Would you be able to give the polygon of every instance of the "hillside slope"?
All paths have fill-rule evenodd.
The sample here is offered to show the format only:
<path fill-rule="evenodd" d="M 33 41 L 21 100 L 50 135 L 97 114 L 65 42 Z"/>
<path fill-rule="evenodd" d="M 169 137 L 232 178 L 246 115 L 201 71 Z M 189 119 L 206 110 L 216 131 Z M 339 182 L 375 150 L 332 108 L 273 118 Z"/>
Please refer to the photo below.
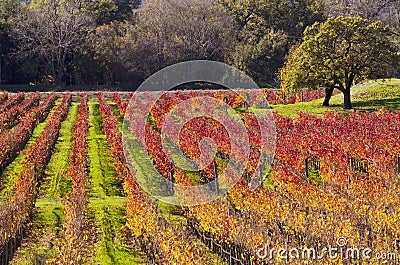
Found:
<path fill-rule="evenodd" d="M 355 109 L 366 111 L 370 111 L 384 107 L 391 110 L 400 110 L 400 79 L 389 79 L 385 80 L 380 80 L 368 81 L 357 85 L 352 88 L 351 95 L 354 110 Z M 339 112 L 346 113 L 350 111 L 343 109 L 343 94 L 339 93 L 331 98 L 331 107 L 322 107 L 323 98 L 309 102 L 300 102 L 295 104 L 285 105 L 280 104 L 278 105 L 271 105 L 272 108 L 282 115 L 287 115 L 292 117 L 296 117 L 298 112 L 306 111 L 313 114 L 320 115 L 327 110 L 333 110 Z"/>

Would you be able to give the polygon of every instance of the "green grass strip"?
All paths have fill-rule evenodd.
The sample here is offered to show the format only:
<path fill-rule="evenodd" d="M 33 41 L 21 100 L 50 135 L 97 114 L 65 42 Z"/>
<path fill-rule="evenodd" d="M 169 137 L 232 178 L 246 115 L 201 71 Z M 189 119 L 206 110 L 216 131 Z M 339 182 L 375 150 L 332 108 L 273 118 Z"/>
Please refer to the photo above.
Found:
<path fill-rule="evenodd" d="M 74 125 L 77 119 L 79 104 L 74 104 L 70 107 L 68 115 L 65 121 L 61 125 L 59 137 L 55 147 L 55 151 L 51 158 L 48 165 L 47 165 L 45 178 L 41 190 L 43 194 L 42 197 L 46 197 L 61 198 L 69 193 L 71 186 L 71 181 L 64 177 L 70 165 L 69 158 L 72 152 L 73 140 Z"/>
<path fill-rule="evenodd" d="M 36 200 L 36 211 L 35 216 L 27 231 L 26 236 L 23 240 L 22 245 L 17 251 L 10 265 L 22 265 L 45 264 L 48 259 L 55 255 L 56 251 L 53 246 L 53 242 L 58 238 L 62 237 L 63 232 L 62 225 L 64 217 L 64 213 L 61 199 L 50 199 L 45 198 Z"/>
<path fill-rule="evenodd" d="M 89 201 L 89 214 L 93 219 L 98 227 L 101 228 L 100 235 L 101 239 L 95 244 L 95 252 L 92 258 L 85 261 L 85 264 L 108 265 L 118 264 L 121 265 L 127 265 L 146 264 L 143 258 L 143 254 L 132 248 L 129 242 L 132 239 L 127 238 L 127 233 L 125 225 L 126 221 L 126 213 L 125 209 L 126 197 L 105 197 L 103 198 L 91 198 Z"/>
<path fill-rule="evenodd" d="M 35 144 L 47 125 L 48 119 L 53 113 L 57 107 L 57 105 L 52 108 L 52 109 L 47 117 L 43 122 L 38 124 L 35 128 L 30 139 L 28 141 L 25 147 L 21 153 L 16 157 L 12 163 L 7 166 L 0 179 L 0 198 L 4 199 L 9 197 L 13 195 L 14 191 L 14 183 L 16 178 L 24 171 L 24 167 L 23 162 L 26 158 L 24 151 L 29 147 Z"/>
<path fill-rule="evenodd" d="M 129 159 L 135 169 L 135 176 L 136 178 L 148 183 L 147 185 L 154 191 L 160 189 L 160 185 L 157 181 L 159 174 L 155 168 L 149 156 L 143 151 L 142 145 L 132 133 L 127 133 L 126 129 L 127 144 Z M 185 219 L 182 213 L 182 207 L 164 202 L 159 200 L 155 200 L 160 210 L 160 216 L 169 222 L 174 227 L 179 227 Z M 193 236 L 192 239 L 191 244 L 209 257 L 213 264 L 217 265 L 226 264 L 217 254 L 211 251 L 197 238 Z M 190 171 L 186 171 L 186 173 L 191 180 L 196 184 L 200 184 L 200 175 L 198 172 Z M 115 104 L 110 104 L 114 113 L 118 118 L 120 130 L 122 130 L 123 120 Z M 171 142 L 166 144 L 171 148 L 174 148 Z M 181 163 L 186 163 L 183 158 L 179 158 Z"/>
<path fill-rule="evenodd" d="M 102 128 L 102 119 L 97 100 L 89 100 L 89 120 L 90 126 L 88 143 L 89 147 L 88 156 L 90 164 L 89 182 L 90 186 L 89 191 L 89 201 L 88 206 L 90 219 L 94 221 L 94 225 L 97 232 L 97 241 L 90 256 L 85 258 L 85 264 L 107 265 L 116 264 L 126 265 L 145 264 L 142 253 L 134 249 L 130 243 L 132 239 L 127 239 L 127 232 L 125 227 L 126 221 L 126 199 L 123 195 L 122 182 L 116 179 L 116 173 L 111 155 L 111 151 Z"/>
<path fill-rule="evenodd" d="M 90 196 L 94 197 L 111 196 L 123 196 L 122 182 L 116 179 L 116 173 L 111 155 L 111 151 L 105 136 L 102 130 L 102 119 L 98 104 L 91 101 L 89 103 L 89 123 L 90 125 L 88 143 L 89 146 L 88 157 L 90 165 L 89 181 L 90 185 Z"/>
<path fill-rule="evenodd" d="M 65 173 L 68 169 L 69 165 L 69 157 L 72 151 L 72 146 L 73 127 L 76 121 L 79 104 L 73 104 L 70 108 L 67 116 L 61 125 L 57 142 L 55 146 L 55 150 L 46 168 L 45 176 L 42 182 L 39 193 L 39 199 L 36 199 L 34 217 L 27 231 L 27 235 L 24 239 L 22 245 L 18 250 L 13 258 L 12 265 L 43 264 L 49 259 L 55 255 L 56 251 L 53 244 L 57 239 L 63 237 L 63 226 L 64 214 L 62 196 L 68 194 L 71 186 L 71 182 L 65 178 Z"/>

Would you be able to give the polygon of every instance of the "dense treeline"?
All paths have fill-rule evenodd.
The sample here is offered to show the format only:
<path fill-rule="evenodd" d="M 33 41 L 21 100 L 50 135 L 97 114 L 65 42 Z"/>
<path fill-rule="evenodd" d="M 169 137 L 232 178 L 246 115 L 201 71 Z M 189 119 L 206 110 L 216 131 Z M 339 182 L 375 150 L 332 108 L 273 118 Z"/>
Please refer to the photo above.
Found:
<path fill-rule="evenodd" d="M 0 0 L 0 84 L 18 84 L 99 85 L 137 84 L 153 73 L 169 65 L 186 60 L 202 59 L 220 61 L 233 65 L 244 71 L 257 81 L 262 83 L 273 82 L 276 78 L 278 69 L 282 67 L 291 47 L 301 42 L 304 30 L 316 22 L 322 22 L 333 16 L 359 16 L 374 21 L 378 20 L 389 27 L 394 36 L 399 36 L 400 20 L 400 3 L 396 0 L 245 0 L 149 0 L 145 1 L 135 0 L 33 0 L 29 3 L 12 0 Z"/>

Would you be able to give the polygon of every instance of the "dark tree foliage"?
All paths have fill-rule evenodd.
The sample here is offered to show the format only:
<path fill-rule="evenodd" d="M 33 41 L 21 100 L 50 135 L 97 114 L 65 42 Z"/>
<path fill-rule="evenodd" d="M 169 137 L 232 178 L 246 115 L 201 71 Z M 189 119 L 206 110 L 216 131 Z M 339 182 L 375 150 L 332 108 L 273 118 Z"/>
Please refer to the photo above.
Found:
<path fill-rule="evenodd" d="M 136 85 L 158 70 L 178 62 L 200 59 L 224 62 L 243 70 L 256 81 L 263 84 L 275 82 L 278 71 L 290 57 L 289 52 L 290 48 L 301 44 L 305 29 L 317 22 L 325 22 L 327 17 L 344 16 L 359 16 L 388 25 L 393 38 L 393 43 L 399 47 L 399 2 L 394 0 L 200 0 L 33 0 L 25 2 L 16 0 L 0 0 L 0 84 L 23 83 L 69 85 L 132 85 Z M 393 68 L 389 75 L 395 74 L 399 70 Z"/>

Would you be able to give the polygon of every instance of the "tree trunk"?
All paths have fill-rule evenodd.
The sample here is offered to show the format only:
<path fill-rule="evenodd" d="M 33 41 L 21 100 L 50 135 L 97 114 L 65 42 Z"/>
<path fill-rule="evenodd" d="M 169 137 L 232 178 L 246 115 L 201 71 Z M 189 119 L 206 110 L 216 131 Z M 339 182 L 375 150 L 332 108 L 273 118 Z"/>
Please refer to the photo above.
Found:
<path fill-rule="evenodd" d="M 1 86 L 3 81 L 2 78 L 2 74 L 3 68 L 2 70 L 3 57 L 3 55 L 5 59 L 4 53 L 5 55 L 6 51 L 5 53 L 5 49 L 2 48 L 4 47 L 2 42 L 1 44 L 0 42 L 0 84 Z M 2 33 L 0 33 L 0 38 L 3 38 Z"/>
<path fill-rule="evenodd" d="M 330 88 L 326 88 L 325 91 L 325 98 L 323 102 L 322 106 L 329 106 L 329 102 L 331 98 L 332 94 L 334 90 L 334 88 L 332 87 Z"/>
<path fill-rule="evenodd" d="M 0 58 L 0 85 L 2 85 L 2 64 L 1 55 Z"/>
<path fill-rule="evenodd" d="M 352 109 L 352 106 L 350 94 L 350 89 L 348 88 L 343 91 L 344 97 L 344 109 Z"/>

